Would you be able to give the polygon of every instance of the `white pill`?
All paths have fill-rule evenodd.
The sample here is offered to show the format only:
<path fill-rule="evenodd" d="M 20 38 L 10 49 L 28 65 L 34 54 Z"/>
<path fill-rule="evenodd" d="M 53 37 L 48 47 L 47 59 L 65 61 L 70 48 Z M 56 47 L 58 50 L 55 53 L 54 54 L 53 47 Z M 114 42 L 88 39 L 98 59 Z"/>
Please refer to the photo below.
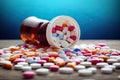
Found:
<path fill-rule="evenodd" d="M 60 43 L 63 48 L 67 48 L 69 45 L 69 43 L 67 41 L 61 40 Z"/>
<path fill-rule="evenodd" d="M 118 62 L 117 61 L 117 59 L 108 59 L 107 62 L 110 64 Z"/>
<path fill-rule="evenodd" d="M 70 32 L 68 30 L 66 36 L 69 37 L 70 37 Z"/>
<path fill-rule="evenodd" d="M 120 80 L 120 75 L 118 75 L 118 80 Z"/>
<path fill-rule="evenodd" d="M 33 68 L 31 69 L 36 69 L 41 67 L 41 64 L 36 63 L 33 63 L 29 65 Z"/>
<path fill-rule="evenodd" d="M 56 33 L 60 35 L 64 35 L 63 34 L 62 32 L 57 30 Z"/>
<path fill-rule="evenodd" d="M 108 65 L 108 63 L 102 62 L 101 63 L 97 63 L 96 66 L 99 68 L 101 68 Z"/>
<path fill-rule="evenodd" d="M 21 70 L 23 66 L 24 65 L 20 65 L 16 64 L 18 65 L 14 65 L 14 69 L 19 70 Z"/>
<path fill-rule="evenodd" d="M 114 71 L 116 68 L 116 66 L 112 65 L 103 66 L 106 68 L 112 68 Z"/>
<path fill-rule="evenodd" d="M 44 63 L 43 66 L 45 68 L 49 68 L 51 66 L 56 65 L 53 63 Z"/>
<path fill-rule="evenodd" d="M 73 39 L 69 38 L 67 38 L 67 40 L 68 42 L 73 43 L 75 41 Z"/>
<path fill-rule="evenodd" d="M 78 70 L 83 69 L 85 69 L 85 66 L 81 65 L 77 65 L 73 68 L 78 71 Z"/>
<path fill-rule="evenodd" d="M 78 73 L 80 76 L 91 76 L 93 72 L 91 71 L 93 70 L 85 69 L 81 69 L 83 70 L 79 70 Z"/>
<path fill-rule="evenodd" d="M 73 68 L 67 67 L 61 67 L 59 70 L 59 72 L 65 74 L 69 74 L 73 73 Z"/>
<path fill-rule="evenodd" d="M 92 66 L 92 63 L 90 62 L 81 62 L 80 64 L 85 66 L 88 67 Z"/>
<path fill-rule="evenodd" d="M 18 65 L 28 66 L 28 63 L 26 62 L 19 62 Z"/>
<path fill-rule="evenodd" d="M 67 38 L 67 36 L 65 35 L 63 35 L 63 40 L 66 40 Z"/>
<path fill-rule="evenodd" d="M 63 31 L 62 31 L 64 34 L 67 33 L 68 29 L 68 27 L 64 27 Z"/>
<path fill-rule="evenodd" d="M 39 75 L 47 75 L 49 73 L 49 69 L 43 68 L 39 69 L 36 69 L 36 73 Z"/>
<path fill-rule="evenodd" d="M 93 67 L 91 67 L 87 69 L 92 70 L 92 72 L 93 74 L 97 72 L 97 68 Z"/>
<path fill-rule="evenodd" d="M 120 68 L 120 63 L 113 63 L 114 66 L 116 66 L 116 68 Z"/>
<path fill-rule="evenodd" d="M 23 66 L 22 69 L 22 71 L 28 71 L 32 70 L 31 66 Z"/>
<path fill-rule="evenodd" d="M 101 68 L 101 72 L 107 74 L 111 74 L 113 70 L 111 69 L 113 68 L 108 68 L 104 67 L 106 68 Z"/>

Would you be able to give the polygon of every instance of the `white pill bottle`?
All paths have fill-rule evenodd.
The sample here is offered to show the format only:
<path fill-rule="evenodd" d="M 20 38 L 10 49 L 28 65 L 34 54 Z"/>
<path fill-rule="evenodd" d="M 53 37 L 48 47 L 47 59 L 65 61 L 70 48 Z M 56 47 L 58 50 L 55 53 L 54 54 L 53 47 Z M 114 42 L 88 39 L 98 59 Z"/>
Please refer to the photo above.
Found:
<path fill-rule="evenodd" d="M 76 20 L 69 16 L 58 16 L 54 18 L 50 21 L 42 19 L 40 19 L 34 16 L 29 16 L 31 17 L 26 18 L 23 22 L 20 29 L 20 34 L 22 41 L 26 43 L 35 45 L 43 47 L 51 46 L 57 48 L 65 48 L 72 47 L 80 38 L 80 27 L 76 21 Z"/>

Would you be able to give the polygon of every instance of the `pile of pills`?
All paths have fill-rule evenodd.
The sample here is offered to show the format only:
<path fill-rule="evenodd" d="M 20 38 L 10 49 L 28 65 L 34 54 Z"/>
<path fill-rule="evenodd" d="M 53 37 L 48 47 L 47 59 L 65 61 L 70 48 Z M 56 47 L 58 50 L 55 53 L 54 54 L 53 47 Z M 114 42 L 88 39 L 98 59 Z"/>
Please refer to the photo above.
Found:
<path fill-rule="evenodd" d="M 27 44 L 22 44 L 14 46 L 11 46 L 7 48 L 4 48 L 0 49 L 0 66 L 4 68 L 5 69 L 11 70 L 13 69 L 21 71 L 22 73 L 23 78 L 27 78 L 28 79 L 33 78 L 37 75 L 48 75 L 52 72 L 58 72 L 61 74 L 72 74 L 75 72 L 77 72 L 79 76 L 90 76 L 96 74 L 98 69 L 101 71 L 101 74 L 109 74 L 113 73 L 116 69 L 120 69 L 120 51 L 115 49 L 112 49 L 104 43 L 99 43 L 97 44 L 85 44 L 75 45 L 74 47 L 70 48 L 62 48 L 58 49 L 58 48 L 49 47 L 41 48 L 33 45 Z M 62 30 L 62 31 L 66 33 L 62 27 L 58 26 L 54 28 L 56 28 L 59 30 L 53 30 L 53 35 L 54 33 L 54 32 L 58 32 Z M 69 28 L 66 28 L 70 31 L 74 31 L 74 26 L 69 26 Z M 70 38 L 73 39 L 73 38 L 74 37 Z M 65 23 L 64 25 L 66 26 Z M 56 35 L 55 37 L 57 37 Z"/>

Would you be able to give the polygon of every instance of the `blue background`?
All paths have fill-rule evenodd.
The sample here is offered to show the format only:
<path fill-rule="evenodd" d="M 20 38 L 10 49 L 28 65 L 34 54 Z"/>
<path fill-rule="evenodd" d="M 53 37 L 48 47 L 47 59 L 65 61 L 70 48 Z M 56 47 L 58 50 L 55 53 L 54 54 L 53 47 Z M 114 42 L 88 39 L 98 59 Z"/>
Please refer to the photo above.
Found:
<path fill-rule="evenodd" d="M 80 26 L 81 30 L 81 39 L 120 39 L 120 5 L 120 0 L 0 0 L 0 39 L 20 39 L 20 34 L 19 32 L 22 21 L 26 18 L 30 16 L 36 16 L 39 18 L 50 20 L 54 17 L 58 16 L 59 15 L 67 15 L 72 17 L 76 19 Z"/>

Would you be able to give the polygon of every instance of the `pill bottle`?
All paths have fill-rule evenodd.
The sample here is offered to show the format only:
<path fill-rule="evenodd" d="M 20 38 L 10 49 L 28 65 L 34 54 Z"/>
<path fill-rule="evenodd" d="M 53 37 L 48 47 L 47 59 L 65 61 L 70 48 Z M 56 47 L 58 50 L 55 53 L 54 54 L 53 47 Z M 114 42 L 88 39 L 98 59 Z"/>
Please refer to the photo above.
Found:
<path fill-rule="evenodd" d="M 44 47 L 50 46 L 58 48 L 67 48 L 73 46 L 80 38 L 80 28 L 77 22 L 76 21 L 76 20 L 69 16 L 58 16 L 49 21 L 47 20 L 41 19 L 34 16 L 29 16 L 31 17 L 26 18 L 23 22 L 20 29 L 20 34 L 22 41 L 29 44 L 38 45 Z"/>

